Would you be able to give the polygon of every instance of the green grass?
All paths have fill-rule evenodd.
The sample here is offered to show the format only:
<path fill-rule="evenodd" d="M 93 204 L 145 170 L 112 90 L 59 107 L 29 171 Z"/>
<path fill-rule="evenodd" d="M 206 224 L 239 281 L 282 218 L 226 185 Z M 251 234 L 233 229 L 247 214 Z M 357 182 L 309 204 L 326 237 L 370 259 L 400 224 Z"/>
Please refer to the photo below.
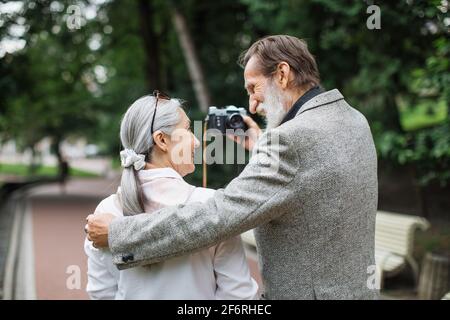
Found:
<path fill-rule="evenodd" d="M 113 157 L 111 161 L 112 168 L 115 169 L 121 169 L 121 159 L 120 161 L 119 157 Z"/>
<path fill-rule="evenodd" d="M 409 131 L 417 130 L 418 129 L 435 125 L 441 123 L 446 120 L 448 113 L 446 101 L 443 98 L 439 101 L 428 99 L 422 101 L 415 106 L 411 106 L 408 102 L 400 98 L 397 101 L 399 107 L 401 124 L 404 130 Z"/>
<path fill-rule="evenodd" d="M 33 175 L 30 174 L 29 170 L 29 166 L 21 164 L 4 164 L 0 163 L 0 174 L 7 175 L 26 176 L 43 176 L 47 177 L 52 176 L 57 176 L 58 172 L 57 167 L 51 166 L 40 166 Z M 88 172 L 72 168 L 70 168 L 70 177 L 98 177 L 98 175 L 93 173 Z"/>

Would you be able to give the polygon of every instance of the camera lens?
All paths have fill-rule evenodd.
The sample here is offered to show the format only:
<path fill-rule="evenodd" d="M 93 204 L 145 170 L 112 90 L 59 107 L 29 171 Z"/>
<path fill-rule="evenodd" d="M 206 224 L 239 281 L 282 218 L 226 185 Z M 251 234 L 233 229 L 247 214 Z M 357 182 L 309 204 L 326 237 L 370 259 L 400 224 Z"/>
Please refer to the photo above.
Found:
<path fill-rule="evenodd" d="M 240 113 L 236 113 L 231 115 L 230 115 L 227 122 L 228 126 L 232 129 L 243 129 L 245 126 L 243 118 Z"/>

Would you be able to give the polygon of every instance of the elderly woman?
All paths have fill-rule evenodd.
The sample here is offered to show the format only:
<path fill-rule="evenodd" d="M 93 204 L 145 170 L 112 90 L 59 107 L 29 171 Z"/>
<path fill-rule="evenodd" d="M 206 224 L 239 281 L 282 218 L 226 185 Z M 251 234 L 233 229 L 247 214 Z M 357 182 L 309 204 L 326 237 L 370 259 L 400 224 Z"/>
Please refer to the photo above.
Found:
<path fill-rule="evenodd" d="M 199 146 L 199 142 L 190 130 L 190 121 L 181 107 L 180 101 L 157 93 L 152 96 L 145 96 L 134 102 L 126 112 L 121 123 L 120 136 L 124 150 L 120 152 L 123 169 L 120 187 L 116 193 L 101 201 L 95 212 L 112 212 L 117 215 L 150 214 L 161 207 L 197 202 L 203 202 L 213 195 L 214 190 L 192 186 L 183 180 L 184 176 L 191 173 L 195 170 L 193 159 L 194 149 Z M 86 239 L 84 247 L 88 258 L 88 278 L 87 291 L 91 299 L 256 299 L 258 288 L 256 282 L 251 278 L 240 238 L 236 237 L 197 252 L 170 259 L 156 264 L 119 271 L 113 263 L 111 253 L 106 249 L 97 249 Z"/>

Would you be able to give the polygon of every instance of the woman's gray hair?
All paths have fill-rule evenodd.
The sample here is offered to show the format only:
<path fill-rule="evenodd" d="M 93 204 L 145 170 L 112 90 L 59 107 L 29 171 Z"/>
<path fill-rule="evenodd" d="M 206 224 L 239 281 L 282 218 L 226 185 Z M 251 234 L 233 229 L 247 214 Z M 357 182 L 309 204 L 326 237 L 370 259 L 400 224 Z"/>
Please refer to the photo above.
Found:
<path fill-rule="evenodd" d="M 151 125 L 153 114 L 155 111 L 156 98 L 152 96 L 144 96 L 135 101 L 129 108 L 123 117 L 120 129 L 120 137 L 122 145 L 125 151 L 134 153 L 145 156 L 145 161 L 149 163 L 154 142 L 151 132 Z M 120 196 L 124 215 L 132 215 L 145 212 L 144 205 L 145 199 L 135 166 L 130 165 L 123 168 L 121 180 L 121 192 Z M 153 132 L 159 130 L 166 134 L 171 134 L 180 120 L 179 108 L 181 107 L 181 101 L 176 99 L 167 100 L 159 99 L 153 126 Z"/>

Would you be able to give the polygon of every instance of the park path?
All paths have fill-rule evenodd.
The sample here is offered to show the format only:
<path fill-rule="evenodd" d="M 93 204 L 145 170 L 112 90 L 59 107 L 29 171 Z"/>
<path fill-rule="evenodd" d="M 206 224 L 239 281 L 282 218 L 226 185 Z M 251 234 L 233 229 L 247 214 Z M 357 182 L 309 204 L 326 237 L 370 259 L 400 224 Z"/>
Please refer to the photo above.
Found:
<path fill-rule="evenodd" d="M 85 217 L 94 211 L 99 201 L 115 191 L 118 183 L 117 179 L 79 179 L 69 181 L 63 189 L 59 184 L 55 184 L 34 188 L 28 198 L 27 214 L 32 224 L 31 236 L 34 261 L 35 297 L 39 299 L 88 299 L 85 289 L 87 280 L 86 271 L 86 257 L 83 250 Z"/>
<path fill-rule="evenodd" d="M 69 181 L 63 189 L 57 184 L 42 186 L 34 188 L 28 197 L 25 216 L 25 225 L 30 225 L 23 240 L 25 248 L 29 248 L 26 259 L 24 259 L 24 279 L 27 279 L 28 292 L 24 298 L 41 299 L 88 299 L 85 289 L 87 280 L 86 271 L 86 257 L 84 253 L 83 246 L 85 235 L 83 231 L 86 215 L 93 212 L 99 201 L 115 191 L 119 182 L 119 178 L 109 179 L 77 179 Z M 249 251 L 247 255 L 250 269 L 254 278 L 261 284 L 261 280 L 254 252 Z"/>

